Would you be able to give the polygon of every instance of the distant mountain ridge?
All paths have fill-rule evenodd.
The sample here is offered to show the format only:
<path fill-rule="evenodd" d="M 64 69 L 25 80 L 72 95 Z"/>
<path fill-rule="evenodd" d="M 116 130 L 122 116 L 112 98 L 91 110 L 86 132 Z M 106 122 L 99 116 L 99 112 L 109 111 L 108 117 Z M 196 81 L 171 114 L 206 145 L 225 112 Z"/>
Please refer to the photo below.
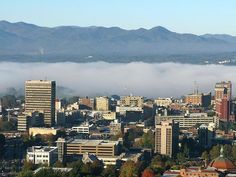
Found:
<path fill-rule="evenodd" d="M 219 35 L 207 34 L 198 36 L 193 34 L 183 34 L 172 32 L 165 28 L 160 26 L 149 29 L 142 28 L 134 30 L 127 30 L 116 27 L 104 28 L 106 27 L 88 27 L 66 26 L 53 27 L 53 28 L 39 26 L 22 22 L 12 23 L 5 21 L 0 21 L 0 60 L 5 61 L 11 60 L 18 61 L 40 61 L 42 60 L 47 62 L 64 61 L 73 61 L 82 62 L 102 60 L 112 62 L 129 62 L 131 58 L 134 61 L 140 61 L 144 60 L 157 61 L 168 60 L 168 58 L 173 58 L 177 61 L 183 55 L 186 59 L 193 60 L 194 56 L 204 56 L 206 58 L 212 58 L 218 54 L 223 57 L 227 56 L 234 57 L 236 50 L 236 37 L 228 35 Z"/>

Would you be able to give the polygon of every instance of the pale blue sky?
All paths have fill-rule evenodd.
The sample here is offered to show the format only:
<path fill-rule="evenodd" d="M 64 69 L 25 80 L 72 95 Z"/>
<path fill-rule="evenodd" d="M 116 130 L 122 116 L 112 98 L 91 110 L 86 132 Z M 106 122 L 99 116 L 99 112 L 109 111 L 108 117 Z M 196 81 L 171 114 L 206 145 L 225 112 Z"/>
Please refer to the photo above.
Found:
<path fill-rule="evenodd" d="M 104 26 L 108 27 L 112 26 L 116 26 L 127 29 L 147 28 L 151 28 L 155 26 L 163 26 L 173 31 L 180 32 L 186 32 L 198 34 L 211 33 L 224 33 L 236 35 L 236 0 L 1 0 L 0 5 L 0 20 L 7 20 L 11 22 L 15 22 L 22 21 L 35 24 L 42 26 L 56 26 L 65 25 L 88 26 Z"/>

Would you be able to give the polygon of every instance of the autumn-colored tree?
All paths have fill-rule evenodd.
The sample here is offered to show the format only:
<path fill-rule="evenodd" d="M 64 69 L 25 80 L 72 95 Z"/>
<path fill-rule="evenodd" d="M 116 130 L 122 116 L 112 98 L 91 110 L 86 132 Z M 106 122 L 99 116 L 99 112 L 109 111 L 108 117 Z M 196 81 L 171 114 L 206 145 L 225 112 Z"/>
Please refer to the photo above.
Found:
<path fill-rule="evenodd" d="M 150 169 L 148 168 L 144 170 L 142 174 L 142 177 L 154 177 L 154 172 Z"/>

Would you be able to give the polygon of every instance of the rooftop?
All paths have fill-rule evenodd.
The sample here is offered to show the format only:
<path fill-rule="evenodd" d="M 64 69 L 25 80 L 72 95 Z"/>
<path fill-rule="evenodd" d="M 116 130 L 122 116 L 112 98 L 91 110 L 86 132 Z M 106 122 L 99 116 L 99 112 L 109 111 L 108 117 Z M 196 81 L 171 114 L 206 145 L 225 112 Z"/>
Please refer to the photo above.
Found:
<path fill-rule="evenodd" d="M 79 139 L 75 139 L 71 141 L 68 143 L 77 144 L 82 144 L 87 146 L 91 146 L 106 145 L 112 146 L 114 145 L 118 145 L 119 142 L 117 141 L 101 140 L 91 140 Z"/>
<path fill-rule="evenodd" d="M 47 146 L 31 146 L 33 147 L 29 147 L 27 150 L 27 152 L 49 152 L 53 150 L 57 149 L 57 147 Z"/>

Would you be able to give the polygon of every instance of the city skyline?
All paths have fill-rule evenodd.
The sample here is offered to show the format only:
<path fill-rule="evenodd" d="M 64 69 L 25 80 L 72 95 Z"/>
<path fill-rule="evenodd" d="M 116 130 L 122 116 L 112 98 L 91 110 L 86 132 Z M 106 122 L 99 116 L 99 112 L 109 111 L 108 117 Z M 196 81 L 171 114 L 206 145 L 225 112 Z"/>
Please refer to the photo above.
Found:
<path fill-rule="evenodd" d="M 80 26 L 84 27 L 91 26 L 101 26 L 110 27 L 115 26 L 127 29 L 132 29 L 145 28 L 149 29 L 156 26 L 162 26 L 174 31 L 182 33 L 205 34 L 207 33 L 236 35 L 235 29 L 236 25 L 233 17 L 236 16 L 236 12 L 234 8 L 236 6 L 236 2 L 232 0 L 226 1 L 228 2 L 209 0 L 191 1 L 183 0 L 174 2 L 170 0 L 160 0 L 156 1 L 152 0 L 147 3 L 146 1 L 136 1 L 132 0 L 128 1 L 123 0 L 115 2 L 109 2 L 105 0 L 98 1 L 96 2 L 91 0 L 85 1 L 77 1 L 69 3 L 64 0 L 57 1 L 53 0 L 49 2 L 45 0 L 37 1 L 21 0 L 23 1 L 7 1 L 1 2 L 0 11 L 0 20 L 6 20 L 12 22 L 17 22 L 21 21 L 38 25 L 52 27 L 64 25 L 67 26 Z M 12 12 L 9 15 L 9 10 Z"/>

